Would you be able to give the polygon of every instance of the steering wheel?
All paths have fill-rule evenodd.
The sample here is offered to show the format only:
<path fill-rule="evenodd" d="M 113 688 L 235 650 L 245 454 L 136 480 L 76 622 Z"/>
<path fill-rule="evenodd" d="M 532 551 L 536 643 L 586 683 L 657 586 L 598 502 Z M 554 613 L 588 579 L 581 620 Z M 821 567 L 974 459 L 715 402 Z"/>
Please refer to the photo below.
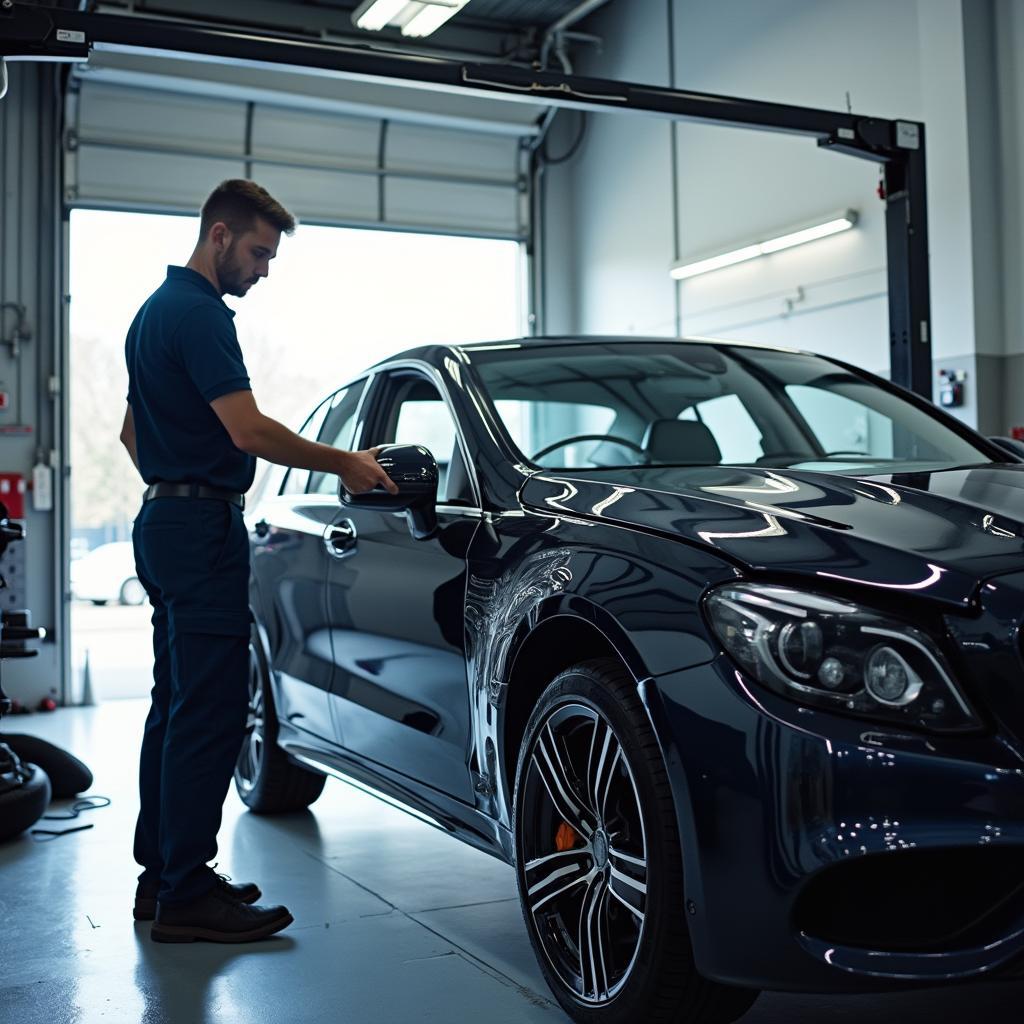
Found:
<path fill-rule="evenodd" d="M 562 439 L 546 446 L 530 456 L 530 461 L 535 461 L 553 451 L 577 442 L 591 440 L 608 442 L 628 448 L 642 455 L 647 455 L 646 450 L 640 445 L 632 441 L 610 435 L 596 434 L 579 434 Z"/>

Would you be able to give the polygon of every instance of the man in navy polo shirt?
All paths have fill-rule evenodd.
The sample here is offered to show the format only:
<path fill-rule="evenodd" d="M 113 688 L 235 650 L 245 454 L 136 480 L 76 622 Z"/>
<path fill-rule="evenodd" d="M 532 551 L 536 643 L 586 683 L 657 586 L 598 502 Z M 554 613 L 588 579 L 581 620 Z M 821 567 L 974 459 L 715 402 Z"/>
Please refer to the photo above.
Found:
<path fill-rule="evenodd" d="M 377 449 L 351 453 L 308 441 L 258 411 L 228 306 L 221 300 L 224 293 L 241 297 L 268 272 L 282 233 L 293 233 L 295 219 L 261 187 L 247 180 L 228 180 L 218 186 L 203 205 L 199 240 L 186 267 L 168 267 L 167 279 L 140 308 L 125 341 L 130 390 L 121 439 L 148 487 L 133 532 L 137 570 L 154 610 L 154 684 L 140 760 L 140 809 L 133 852 L 141 867 L 133 916 L 154 922 L 150 936 L 156 941 L 252 941 L 278 932 L 293 920 L 285 907 L 255 905 L 261 893 L 255 884 L 231 884 L 206 865 L 215 855 L 222 808 L 243 736 L 248 702 L 249 548 L 242 516 L 243 494 L 252 484 L 257 456 L 280 464 L 337 474 L 352 493 L 378 486 L 398 491 L 376 461 Z"/>

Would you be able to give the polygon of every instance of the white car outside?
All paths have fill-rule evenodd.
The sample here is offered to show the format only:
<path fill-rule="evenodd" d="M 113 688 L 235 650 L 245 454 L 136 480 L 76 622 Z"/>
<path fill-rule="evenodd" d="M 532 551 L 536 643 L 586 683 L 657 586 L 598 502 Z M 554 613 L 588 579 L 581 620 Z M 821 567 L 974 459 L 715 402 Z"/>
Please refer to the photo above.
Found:
<path fill-rule="evenodd" d="M 72 597 L 81 600 L 88 600 L 100 606 L 114 600 L 123 605 L 142 605 L 146 598 L 146 593 L 136 574 L 133 546 L 131 542 L 115 542 L 101 545 L 70 563 L 70 580 Z"/>

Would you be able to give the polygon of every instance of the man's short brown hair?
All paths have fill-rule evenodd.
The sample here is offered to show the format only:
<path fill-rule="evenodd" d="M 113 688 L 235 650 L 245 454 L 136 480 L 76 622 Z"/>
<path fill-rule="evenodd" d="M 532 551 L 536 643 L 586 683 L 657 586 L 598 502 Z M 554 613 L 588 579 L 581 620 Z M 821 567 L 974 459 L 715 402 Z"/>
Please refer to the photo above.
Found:
<path fill-rule="evenodd" d="M 252 181 L 244 179 L 231 179 L 220 182 L 204 203 L 201 212 L 200 238 L 205 238 L 214 223 L 224 222 L 234 235 L 242 235 L 253 228 L 258 217 L 263 219 L 285 234 L 290 235 L 294 232 L 296 224 L 294 216 L 262 187 Z"/>

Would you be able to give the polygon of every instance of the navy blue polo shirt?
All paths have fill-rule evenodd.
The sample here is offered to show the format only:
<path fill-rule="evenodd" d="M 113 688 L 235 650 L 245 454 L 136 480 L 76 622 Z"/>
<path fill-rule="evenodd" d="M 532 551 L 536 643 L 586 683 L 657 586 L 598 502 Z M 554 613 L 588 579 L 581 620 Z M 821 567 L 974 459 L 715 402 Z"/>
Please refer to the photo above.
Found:
<path fill-rule="evenodd" d="M 234 313 L 222 300 L 216 289 L 204 276 L 188 268 L 169 266 L 166 280 L 143 304 L 129 329 L 125 349 L 129 380 L 128 402 L 132 408 L 140 473 L 147 484 L 158 482 L 196 482 L 240 492 L 247 491 L 254 479 L 255 458 L 237 448 L 209 403 L 219 397 L 251 387 L 233 322 Z"/>

